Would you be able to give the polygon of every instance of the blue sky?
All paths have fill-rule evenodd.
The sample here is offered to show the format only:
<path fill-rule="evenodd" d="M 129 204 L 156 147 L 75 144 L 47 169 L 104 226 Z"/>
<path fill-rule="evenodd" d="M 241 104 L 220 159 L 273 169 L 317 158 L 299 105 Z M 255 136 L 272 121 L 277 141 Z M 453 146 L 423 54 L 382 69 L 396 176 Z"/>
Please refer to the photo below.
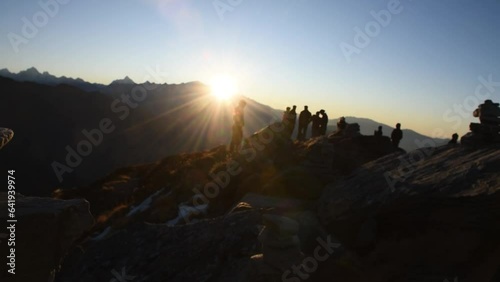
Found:
<path fill-rule="evenodd" d="M 194 81 L 209 82 L 212 76 L 226 72 L 238 81 L 241 94 L 278 109 L 295 103 L 300 109 L 305 103 L 314 111 L 324 108 L 331 118 L 347 115 L 371 118 L 390 125 L 401 122 L 404 128 L 411 128 L 425 134 L 450 136 L 454 132 L 464 134 L 474 117 L 460 114 L 459 107 L 472 108 L 467 105 L 480 100 L 474 92 L 480 84 L 479 76 L 492 80 L 489 87 L 483 87 L 480 98 L 487 95 L 498 103 L 500 96 L 500 1 L 430 0 L 415 1 L 407 0 L 272 0 L 132 0 L 59 0 L 58 9 L 27 42 L 18 44 L 18 52 L 14 51 L 9 34 L 23 35 L 23 16 L 33 23 L 34 16 L 44 11 L 38 1 L 4 0 L 0 4 L 0 66 L 16 72 L 32 66 L 59 76 L 79 77 L 92 82 L 107 83 L 127 75 L 137 82 L 143 81 L 147 73 L 145 68 L 158 68 L 168 74 L 164 82 L 175 83 Z M 391 14 L 390 21 L 369 36 L 370 42 L 347 60 L 340 46 L 344 43 L 355 47 L 356 26 L 364 31 L 375 19 L 371 13 L 384 10 Z M 217 12 L 214 3 L 223 3 L 231 8 L 222 14 Z M 397 5 L 398 14 L 390 12 L 389 5 Z M 38 21 L 43 23 L 43 17 L 39 16 Z"/>

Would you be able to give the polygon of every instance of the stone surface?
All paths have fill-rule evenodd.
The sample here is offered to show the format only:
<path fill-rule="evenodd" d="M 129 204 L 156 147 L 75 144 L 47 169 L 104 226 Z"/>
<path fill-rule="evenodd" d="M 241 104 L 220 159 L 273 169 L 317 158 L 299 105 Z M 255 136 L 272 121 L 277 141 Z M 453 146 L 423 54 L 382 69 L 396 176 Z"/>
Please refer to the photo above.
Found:
<path fill-rule="evenodd" d="M 294 265 L 300 265 L 304 257 L 303 253 L 300 250 L 299 246 L 284 248 L 278 248 L 267 246 L 264 243 L 262 249 L 263 255 L 263 259 L 265 263 L 277 269 L 279 273 L 286 270 L 291 268 Z"/>
<path fill-rule="evenodd" d="M 290 218 L 282 216 L 271 214 L 264 214 L 263 219 L 264 225 L 277 235 L 285 237 L 290 236 L 296 235 L 298 233 L 299 225 L 296 221 Z"/>
<path fill-rule="evenodd" d="M 112 270 L 120 271 L 124 266 L 128 275 L 135 276 L 133 282 L 155 281 L 235 281 L 249 265 L 251 256 L 260 253 L 260 245 L 257 239 L 259 231 L 258 225 L 262 222 L 260 213 L 254 210 L 250 210 L 212 219 L 198 221 L 190 224 L 171 227 L 164 224 L 155 224 L 135 223 L 103 240 L 97 241 L 88 241 L 79 248 L 73 250 L 70 256 L 64 262 L 61 272 L 55 280 L 60 282 L 73 281 L 109 281 L 114 278 Z"/>
<path fill-rule="evenodd" d="M 389 155 L 364 165 L 355 171 L 351 177 L 327 186 L 319 204 L 318 216 L 328 232 L 336 236 L 345 246 L 359 255 L 364 268 L 359 281 L 435 281 L 428 277 L 445 277 L 451 273 L 461 278 L 474 277 L 479 279 L 462 279 L 458 281 L 490 281 L 500 265 L 500 260 L 493 262 L 500 254 L 500 227 L 495 222 L 500 222 L 500 175 L 498 169 L 500 162 L 500 145 L 491 145 L 477 150 L 472 150 L 459 146 L 445 146 L 437 148 L 425 148 L 402 155 Z M 326 265 L 324 270 L 318 272 L 318 277 L 328 272 Z"/>
<path fill-rule="evenodd" d="M 226 187 L 208 201 L 210 208 L 207 214 L 201 214 L 188 224 L 181 223 L 174 227 L 144 223 L 170 217 L 170 205 L 189 202 L 193 187 L 200 187 L 215 179 L 207 175 L 226 171 L 226 163 L 235 159 L 222 159 L 209 152 L 173 156 L 160 163 L 124 169 L 119 173 L 121 180 L 110 177 L 96 186 L 92 199 L 97 211 L 106 212 L 125 199 L 130 205 L 137 206 L 151 195 L 166 187 L 164 193 L 153 199 L 151 206 L 132 218 L 126 217 L 131 207 L 125 205 L 123 213 L 113 213 L 123 222 L 102 241 L 86 241 L 80 249 L 74 249 L 64 263 L 59 281 L 108 281 L 113 278 L 112 269 L 119 271 L 126 266 L 129 274 L 137 277 L 133 281 L 282 281 L 283 268 L 301 264 L 298 253 L 302 252 L 310 264 L 318 250 L 324 256 L 329 249 L 324 243 L 330 240 L 338 245 L 318 266 L 307 281 L 438 281 L 457 276 L 460 281 L 491 281 L 498 273 L 500 253 L 499 207 L 499 146 L 485 145 L 473 149 L 459 145 L 420 149 L 409 153 L 394 150 L 388 137 L 358 136 L 322 137 L 294 144 L 284 139 L 281 147 L 272 140 L 270 147 L 256 153 L 253 159 L 244 154 L 236 158 L 241 168 L 240 173 L 231 176 Z M 281 220 L 263 220 L 262 213 L 272 214 Z M 295 221 L 299 224 L 281 224 L 283 216 Z M 258 140 L 265 134 L 261 131 L 252 138 Z M 312 190 L 307 179 L 316 180 Z M 250 148 L 258 150 L 259 144 L 254 143 Z M 78 195 L 86 195 L 83 187 Z"/>
<path fill-rule="evenodd" d="M 16 270 L 15 281 L 40 281 L 44 282 L 50 281 L 67 253 L 79 238 L 92 228 L 94 220 L 89 210 L 89 203 L 84 200 L 57 200 L 49 198 L 25 197 L 17 195 L 15 209 L 16 227 Z M 7 211 L 7 193 L 2 193 L 0 199 L 0 209 Z M 2 281 L 8 281 L 6 271 L 2 271 L 1 275 Z M 0 220 L 6 223 L 7 217 L 3 212 Z M 2 244 L 2 253 L 7 254 L 3 247 L 7 245 Z"/>
<path fill-rule="evenodd" d="M 300 241 L 298 235 L 286 236 L 281 236 L 281 237 L 271 230 L 271 229 L 267 227 L 263 229 L 258 238 L 261 243 L 271 247 L 278 248 L 282 248 L 282 249 L 290 247 L 295 247 L 300 245 Z"/>

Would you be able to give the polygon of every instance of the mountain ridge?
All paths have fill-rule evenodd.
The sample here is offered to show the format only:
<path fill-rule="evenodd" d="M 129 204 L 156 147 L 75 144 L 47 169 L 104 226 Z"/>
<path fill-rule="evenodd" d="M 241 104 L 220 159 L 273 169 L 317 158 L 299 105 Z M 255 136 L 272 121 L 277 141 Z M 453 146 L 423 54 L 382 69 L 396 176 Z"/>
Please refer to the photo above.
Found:
<path fill-rule="evenodd" d="M 34 82 L 20 82 L 7 78 L 0 78 L 0 115 L 1 125 L 13 129 L 16 136 L 0 153 L 0 157 L 12 159 L 11 165 L 25 168 L 26 172 L 31 171 L 35 178 L 26 176 L 26 181 L 32 183 L 24 187 L 42 187 L 38 189 L 30 188 L 26 193 L 40 193 L 44 195 L 56 187 L 70 187 L 91 182 L 120 167 L 153 162 L 168 155 L 207 149 L 223 144 L 228 144 L 231 138 L 232 104 L 219 102 L 211 95 L 208 87 L 198 82 L 178 84 L 154 84 L 152 88 L 145 84 L 116 84 L 106 87 L 104 91 L 87 91 L 77 86 L 70 84 L 47 85 Z M 104 135 L 103 142 L 93 148 L 93 152 L 90 156 L 82 158 L 81 163 L 77 168 L 68 168 L 71 172 L 64 175 L 64 182 L 60 183 L 53 167 L 55 161 L 59 168 L 66 164 L 69 152 L 88 139 L 82 131 L 93 132 L 104 118 L 109 119 L 115 127 L 113 133 Z M 244 136 L 248 136 L 273 122 L 281 119 L 282 112 L 247 97 L 247 124 L 244 129 Z M 130 93 L 138 86 L 153 90 L 147 91 L 147 99 L 139 103 L 128 105 L 122 101 L 124 93 Z M 360 122 L 361 132 L 370 136 L 379 123 L 367 123 L 362 119 L 349 118 L 347 122 Z M 428 137 L 420 135 L 413 137 L 406 134 L 402 141 L 402 147 L 407 142 Z M 330 120 L 329 132 L 336 129 L 335 120 Z M 177 138 L 168 137 L 174 132 Z M 239 97 L 234 97 L 233 103 L 238 101 Z M 22 114 L 29 111 L 30 115 Z M 404 149 L 412 150 L 411 146 Z M 213 109 L 219 109 L 217 114 Z"/>
<path fill-rule="evenodd" d="M 45 81 L 40 81 L 40 79 L 36 79 L 36 76 L 42 75 L 34 66 L 23 71 L 20 71 L 17 75 L 8 71 L 6 68 L 0 70 L 0 76 L 8 77 L 18 81 L 28 81 L 51 85 L 62 84 L 67 84 L 75 86 L 87 91 L 98 91 L 108 93 L 115 91 L 108 89 L 111 87 L 123 85 L 168 85 L 167 83 L 163 84 L 151 83 L 147 81 L 143 83 L 136 83 L 128 76 L 126 76 L 122 79 L 117 79 L 113 81 L 108 85 L 87 82 L 80 78 L 68 78 L 64 76 L 58 78 L 44 71 L 42 76 L 50 78 Z M 429 140 L 437 146 L 441 145 L 447 142 L 450 139 L 435 138 L 427 136 L 411 129 L 406 129 L 403 127 L 404 136 L 409 136 L 409 138 L 404 138 L 401 142 L 401 147 L 408 151 L 412 151 L 421 147 L 413 142 L 409 142 L 408 140 Z M 347 119 L 360 124 L 361 128 L 361 132 L 365 135 L 370 135 L 373 133 L 369 130 L 376 130 L 379 124 L 383 126 L 383 131 L 388 135 L 394 127 L 376 121 L 369 118 L 361 117 L 346 116 Z M 328 131 L 332 131 L 336 130 L 336 126 L 335 126 L 337 119 L 329 119 Z M 280 116 L 282 110 L 269 107 L 274 111 L 277 116 Z M 186 82 L 186 83 L 203 84 L 198 81 Z M 32 74 L 31 76 L 21 75 L 21 73 L 28 73 Z M 177 85 L 183 85 L 183 83 Z"/>
<path fill-rule="evenodd" d="M 108 85 L 119 84 L 125 84 L 132 85 L 137 84 L 130 78 L 128 77 L 130 76 L 124 76 L 126 77 L 122 79 L 118 79 L 113 81 Z"/>
<path fill-rule="evenodd" d="M 86 91 L 99 91 L 103 89 L 106 85 L 95 83 L 88 82 L 80 78 L 73 78 L 64 76 L 58 77 L 53 75 L 46 71 L 41 73 L 38 69 L 34 67 L 30 67 L 17 73 L 12 73 L 6 68 L 0 69 L 0 76 L 12 79 L 16 81 L 23 82 L 35 82 L 41 84 L 55 86 L 55 85 L 64 84 L 72 85 L 80 88 Z"/>
<path fill-rule="evenodd" d="M 327 281 L 333 276 L 338 281 L 362 282 L 399 281 L 444 281 L 451 276 L 463 278 L 457 281 L 498 281 L 500 274 L 498 263 L 500 252 L 498 238 L 500 231 L 498 226 L 500 191 L 496 167 L 499 161 L 499 144 L 492 144 L 475 150 L 459 145 L 446 145 L 435 148 L 423 148 L 411 153 L 394 151 L 387 137 L 363 136 L 320 137 L 302 143 L 289 141 L 277 131 L 273 139 L 248 162 L 244 154 L 228 159 L 222 146 L 207 151 L 171 156 L 150 164 L 119 169 L 93 185 L 55 192 L 55 205 L 74 205 L 72 218 L 81 217 L 82 223 L 71 222 L 79 231 L 67 240 L 76 240 L 84 233 L 78 248 L 69 249 L 55 281 L 87 281 L 104 280 L 115 265 L 126 265 L 133 275 L 144 281 L 199 281 L 199 277 L 210 277 L 215 281 L 279 281 L 283 277 L 292 282 L 298 272 L 286 272 L 281 268 L 270 269 L 269 265 L 297 265 L 313 256 L 321 239 L 334 244 L 333 254 L 317 263 L 313 271 L 308 271 L 309 281 Z M 295 245 L 304 255 L 298 260 L 291 256 L 290 241 L 278 236 L 263 237 L 274 226 L 267 220 L 270 216 L 285 218 L 299 231 L 294 239 Z M 240 172 L 225 180 L 221 177 L 233 161 L 239 164 Z M 259 140 L 259 135 L 269 136 L 270 125 L 249 138 Z M 389 148 L 381 156 L 365 155 L 383 147 Z M 40 274 L 48 274 L 52 269 L 50 265 L 36 268 Z M 209 194 L 207 187 L 226 182 L 223 187 Z M 203 195 L 210 195 L 201 205 L 194 199 Z M 78 212 L 85 203 L 76 202 L 86 198 L 86 213 Z M 89 212 L 97 221 L 88 227 Z M 37 261 L 46 257 L 39 251 L 33 259 Z M 358 163 L 348 171 L 341 172 L 348 164 Z M 281 243 L 280 248 L 269 248 L 270 243 Z M 32 250 L 40 242 L 30 239 Z M 259 280 L 265 275 L 274 279 Z"/>

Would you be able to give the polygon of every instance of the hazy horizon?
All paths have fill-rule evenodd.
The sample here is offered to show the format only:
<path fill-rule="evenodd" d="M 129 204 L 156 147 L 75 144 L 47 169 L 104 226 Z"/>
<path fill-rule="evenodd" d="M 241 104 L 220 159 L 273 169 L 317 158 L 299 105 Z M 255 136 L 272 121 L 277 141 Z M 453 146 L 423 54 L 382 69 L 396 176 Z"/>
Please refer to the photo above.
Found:
<path fill-rule="evenodd" d="M 124 3 L 118 0 L 81 2 L 65 0 L 43 0 L 39 2 L 6 0 L 0 3 L 0 20 L 3 36 L 0 42 L 0 67 L 15 73 L 33 66 L 41 72 L 46 71 L 56 76 L 79 77 L 86 81 L 106 84 L 128 76 L 138 84 L 146 80 L 148 69 L 156 69 L 166 76 L 165 83 L 179 83 L 197 81 L 208 84 L 214 75 L 229 74 L 237 83 L 240 94 L 277 109 L 296 104 L 300 110 L 306 104 L 312 110 L 325 109 L 330 117 L 343 116 L 366 117 L 392 126 L 399 121 L 402 126 L 433 137 L 449 138 L 454 131 L 462 135 L 468 131 L 468 123 L 478 120 L 472 117 L 471 110 L 486 98 L 500 101 L 500 56 L 498 50 L 500 39 L 498 35 L 500 3 L 493 0 L 476 3 L 469 1 L 440 2 L 430 1 L 391 0 L 329 1 L 286 0 L 272 1 L 219 0 L 211 1 L 143 0 Z M 35 26 L 36 32 L 26 33 L 30 24 Z"/>

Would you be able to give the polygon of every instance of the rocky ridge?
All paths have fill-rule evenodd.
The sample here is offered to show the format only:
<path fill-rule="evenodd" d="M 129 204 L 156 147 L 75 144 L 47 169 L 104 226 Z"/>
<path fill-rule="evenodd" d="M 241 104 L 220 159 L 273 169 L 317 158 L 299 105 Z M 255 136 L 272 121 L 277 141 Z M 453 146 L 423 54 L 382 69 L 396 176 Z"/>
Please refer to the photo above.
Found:
<path fill-rule="evenodd" d="M 498 169 L 500 163 L 499 144 L 493 144 L 477 149 L 456 145 L 420 149 L 408 153 L 392 148 L 389 139 L 360 135 L 358 130 L 313 139 L 306 142 L 292 142 L 282 133 L 280 124 L 273 124 L 249 137 L 239 156 L 227 158 L 224 146 L 197 153 L 172 156 L 156 163 L 124 168 L 87 187 L 55 191 L 54 196 L 60 199 L 86 198 L 90 203 L 90 211 L 97 221 L 90 232 L 81 232 L 82 238 L 65 259 L 55 281 L 110 281 L 125 276 L 136 281 L 305 281 L 443 281 L 457 277 L 462 281 L 499 281 L 500 231 L 496 223 L 500 220 Z"/>

